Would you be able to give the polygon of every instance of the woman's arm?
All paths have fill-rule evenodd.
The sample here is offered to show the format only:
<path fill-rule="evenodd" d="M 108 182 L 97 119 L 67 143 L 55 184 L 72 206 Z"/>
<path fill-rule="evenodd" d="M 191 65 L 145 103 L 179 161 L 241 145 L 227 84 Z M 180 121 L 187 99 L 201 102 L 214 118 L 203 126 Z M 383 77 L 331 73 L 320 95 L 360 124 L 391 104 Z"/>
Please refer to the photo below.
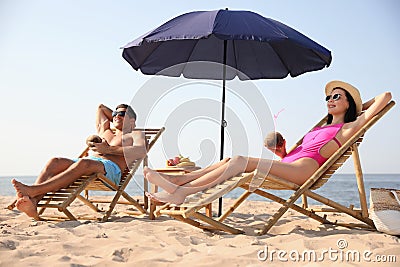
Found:
<path fill-rule="evenodd" d="M 363 104 L 363 107 L 365 118 L 367 121 L 369 120 L 386 106 L 392 98 L 392 96 L 390 92 L 385 92 L 375 97 Z"/>
<path fill-rule="evenodd" d="M 355 122 L 355 128 L 359 129 L 387 105 L 392 98 L 392 96 L 390 92 L 386 92 L 377 96 L 363 104 L 363 108 L 364 112 L 359 116 Z"/>

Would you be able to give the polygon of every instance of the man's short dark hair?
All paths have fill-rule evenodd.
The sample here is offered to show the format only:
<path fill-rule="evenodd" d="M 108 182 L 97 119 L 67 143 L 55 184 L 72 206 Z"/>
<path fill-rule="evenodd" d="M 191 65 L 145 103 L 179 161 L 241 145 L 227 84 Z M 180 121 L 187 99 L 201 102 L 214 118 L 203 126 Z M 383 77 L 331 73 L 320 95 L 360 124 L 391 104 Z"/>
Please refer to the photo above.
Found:
<path fill-rule="evenodd" d="M 126 104 L 120 104 L 116 107 L 116 111 L 119 108 L 124 108 L 126 109 L 126 113 L 127 113 L 129 117 L 134 118 L 136 121 L 137 116 L 135 112 L 132 107 Z"/>

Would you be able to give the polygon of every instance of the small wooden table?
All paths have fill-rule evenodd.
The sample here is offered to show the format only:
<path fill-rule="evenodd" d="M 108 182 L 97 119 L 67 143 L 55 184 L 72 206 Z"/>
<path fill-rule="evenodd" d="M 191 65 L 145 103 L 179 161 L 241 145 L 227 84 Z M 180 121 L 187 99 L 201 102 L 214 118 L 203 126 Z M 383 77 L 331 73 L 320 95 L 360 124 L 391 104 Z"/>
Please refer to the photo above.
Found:
<path fill-rule="evenodd" d="M 187 173 L 188 171 L 187 172 L 184 168 L 174 167 L 167 167 L 163 168 L 159 168 L 154 170 L 161 173 L 162 173 L 174 175 L 179 175 Z"/>

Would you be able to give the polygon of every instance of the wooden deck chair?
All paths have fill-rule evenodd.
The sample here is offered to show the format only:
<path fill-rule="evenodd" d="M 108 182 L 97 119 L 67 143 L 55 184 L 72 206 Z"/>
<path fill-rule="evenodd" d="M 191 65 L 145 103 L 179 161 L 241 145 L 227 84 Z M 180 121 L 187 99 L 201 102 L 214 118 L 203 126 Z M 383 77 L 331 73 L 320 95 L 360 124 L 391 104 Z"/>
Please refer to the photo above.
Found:
<path fill-rule="evenodd" d="M 355 218 L 362 223 L 363 227 L 374 228 L 373 222 L 368 217 L 368 211 L 358 149 L 358 146 L 363 139 L 364 133 L 378 121 L 395 103 L 392 101 L 363 127 L 335 153 L 301 186 L 299 186 L 284 179 L 270 175 L 266 176 L 257 170 L 252 173 L 246 174 L 230 179 L 212 188 L 197 194 L 198 203 L 192 203 L 189 197 L 179 206 L 167 204 L 159 208 L 155 211 L 155 215 L 158 216 L 165 214 L 203 229 L 217 229 L 232 233 L 242 233 L 243 231 L 234 228 L 225 224 L 224 221 L 235 209 L 253 193 L 257 194 L 270 199 L 282 205 L 280 209 L 270 218 L 259 234 L 265 234 L 283 215 L 289 208 L 293 209 L 310 217 L 322 223 L 332 224 L 338 224 L 340 223 L 330 221 L 324 216 L 319 216 L 316 212 L 320 211 L 325 212 L 332 211 L 343 212 Z M 323 186 L 335 172 L 353 154 L 354 164 L 360 199 L 361 210 L 354 209 L 354 206 L 346 207 L 329 199 L 319 195 L 312 191 Z M 221 195 L 218 188 L 222 188 L 223 192 L 227 192 L 225 188 L 232 181 L 236 181 L 237 185 L 246 190 L 227 211 L 218 218 L 214 219 L 198 212 L 201 207 L 206 207 L 207 203 L 202 198 L 213 201 Z M 286 200 L 267 192 L 262 189 L 283 190 L 294 190 L 294 193 Z M 330 207 L 329 209 L 324 209 L 316 210 L 308 207 L 306 197 L 310 197 Z M 295 204 L 296 200 L 303 196 L 303 204 L 301 207 Z M 323 118 L 316 126 L 321 126 L 325 124 L 327 118 Z M 362 226 L 359 224 L 341 224 L 348 227 L 357 226 Z M 202 225 L 198 220 L 205 222 L 209 225 Z M 301 139 L 292 149 L 302 143 Z M 256 184 L 256 189 L 249 189 Z"/>
<path fill-rule="evenodd" d="M 281 204 L 280 208 L 266 223 L 259 233 L 264 234 L 270 230 L 289 208 L 297 211 L 322 223 L 340 225 L 348 227 L 360 227 L 364 228 L 375 229 L 373 221 L 369 218 L 363 176 L 358 148 L 364 137 L 365 132 L 369 129 L 385 114 L 396 104 L 392 100 L 386 107 L 377 114 L 327 160 L 304 184 L 300 186 L 273 175 L 266 175 L 256 171 L 252 182 L 259 183 L 261 179 L 261 185 L 252 192 L 247 190 L 234 204 L 234 207 L 239 206 L 250 194 L 255 193 L 259 195 Z M 349 208 L 345 206 L 314 192 L 318 188 L 322 187 L 350 156 L 353 156 L 353 161 L 359 196 L 360 208 L 356 210 L 353 203 Z M 322 212 L 326 213 L 331 212 L 343 213 L 349 215 L 357 220 L 357 223 L 340 223 L 336 221 L 331 221 L 327 219 L 327 215 L 319 216 L 316 212 Z M 293 194 L 287 199 L 283 199 L 262 189 L 273 190 L 294 190 Z M 307 197 L 309 197 L 328 207 L 329 208 L 308 208 Z M 219 218 L 222 221 L 235 209 L 231 208 Z M 303 201 L 302 206 L 294 204 L 301 196 Z M 251 182 L 242 186 L 242 188 L 249 190 L 251 186 Z M 319 125 L 324 125 L 326 118 L 320 121 Z M 297 144 L 301 144 L 301 139 Z"/>
<path fill-rule="evenodd" d="M 124 170 L 119 185 L 117 185 L 100 173 L 96 173 L 92 175 L 82 177 L 67 187 L 54 192 L 48 192 L 38 204 L 39 211 L 39 215 L 42 219 L 49 220 L 55 219 L 58 220 L 72 220 L 83 219 L 83 217 L 76 216 L 71 213 L 69 209 L 72 202 L 78 199 L 103 217 L 94 217 L 104 222 L 110 217 L 114 209 L 117 204 L 123 204 L 134 205 L 140 214 L 145 214 L 148 207 L 148 200 L 144 193 L 144 201 L 141 203 L 130 196 L 125 190 L 131 179 L 142 163 L 144 167 L 148 165 L 148 158 L 147 154 L 145 158 L 137 160 Z M 147 143 L 148 153 L 165 129 L 163 126 L 161 129 L 136 129 L 144 131 Z M 90 199 L 88 191 L 111 191 L 115 193 L 111 201 Z M 51 208 L 55 208 L 66 215 L 61 217 L 47 216 L 44 215 L 45 210 Z M 98 203 L 106 203 L 108 206 L 106 211 L 99 209 Z M 144 179 L 144 191 L 147 191 L 148 184 L 146 179 Z M 80 157 L 86 156 L 89 149 L 87 147 Z M 121 195 L 126 201 L 120 201 Z M 84 195 L 80 194 L 85 191 Z M 94 219 L 93 217 L 88 219 Z"/>

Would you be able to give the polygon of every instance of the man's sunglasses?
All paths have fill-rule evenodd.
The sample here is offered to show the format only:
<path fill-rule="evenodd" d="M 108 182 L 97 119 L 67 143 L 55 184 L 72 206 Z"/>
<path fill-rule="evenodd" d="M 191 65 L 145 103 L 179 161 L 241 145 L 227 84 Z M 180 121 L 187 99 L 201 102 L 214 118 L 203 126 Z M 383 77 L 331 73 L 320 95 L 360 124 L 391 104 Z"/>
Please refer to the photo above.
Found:
<path fill-rule="evenodd" d="M 118 116 L 123 117 L 125 116 L 126 112 L 127 111 L 113 111 L 112 113 L 112 117 L 114 117 L 118 115 Z"/>
<path fill-rule="evenodd" d="M 332 98 L 332 100 L 336 101 L 340 99 L 341 95 L 342 94 L 334 94 L 333 96 L 331 95 L 326 96 L 325 100 L 328 101 Z"/>

